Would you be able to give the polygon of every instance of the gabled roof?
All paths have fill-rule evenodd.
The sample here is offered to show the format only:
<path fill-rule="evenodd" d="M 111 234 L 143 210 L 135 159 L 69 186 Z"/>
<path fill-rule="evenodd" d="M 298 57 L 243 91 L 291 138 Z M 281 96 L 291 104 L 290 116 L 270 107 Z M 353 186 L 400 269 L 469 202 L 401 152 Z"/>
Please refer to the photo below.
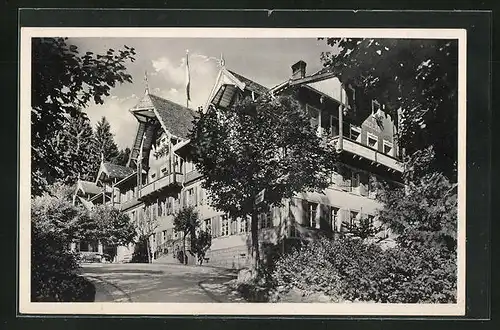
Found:
<path fill-rule="evenodd" d="M 80 180 L 77 183 L 77 191 L 81 190 L 84 194 L 89 194 L 94 195 L 100 193 L 102 190 L 102 188 L 97 186 L 96 183 L 88 181 Z"/>
<path fill-rule="evenodd" d="M 117 178 L 122 179 L 134 173 L 134 170 L 131 168 L 123 166 L 105 162 L 102 165 L 102 171 L 108 175 L 108 177 L 113 178 Z"/>
<path fill-rule="evenodd" d="M 172 134 L 181 138 L 187 138 L 189 132 L 193 125 L 193 121 L 196 115 L 196 112 L 188 108 L 168 100 L 155 95 L 149 94 L 152 103 L 159 116 L 159 119 L 164 127 Z"/>
<path fill-rule="evenodd" d="M 229 72 L 233 75 L 239 80 L 243 83 L 245 84 L 245 88 L 258 94 L 262 95 L 266 93 L 269 89 L 259 84 L 254 81 L 243 76 L 231 70 L 226 70 Z"/>

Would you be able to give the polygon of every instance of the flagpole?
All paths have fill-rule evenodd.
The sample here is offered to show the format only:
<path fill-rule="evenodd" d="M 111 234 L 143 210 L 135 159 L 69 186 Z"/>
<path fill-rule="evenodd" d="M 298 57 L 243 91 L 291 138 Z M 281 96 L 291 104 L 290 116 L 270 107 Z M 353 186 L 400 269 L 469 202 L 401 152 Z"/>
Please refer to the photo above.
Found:
<path fill-rule="evenodd" d="M 189 58 L 189 50 L 186 50 L 186 107 L 189 108 L 190 94 L 190 77 Z"/>

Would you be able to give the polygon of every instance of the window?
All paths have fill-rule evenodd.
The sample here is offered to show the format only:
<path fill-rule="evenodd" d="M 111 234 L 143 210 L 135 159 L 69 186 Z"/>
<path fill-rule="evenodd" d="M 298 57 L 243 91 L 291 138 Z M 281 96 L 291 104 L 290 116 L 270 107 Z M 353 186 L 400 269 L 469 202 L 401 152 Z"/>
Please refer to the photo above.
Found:
<path fill-rule="evenodd" d="M 240 218 L 239 221 L 239 233 L 247 233 L 248 231 L 248 223 L 249 223 L 247 218 Z"/>
<path fill-rule="evenodd" d="M 360 127 L 351 125 L 350 128 L 350 139 L 354 140 L 355 141 L 360 142 L 361 136 L 361 129 Z"/>
<path fill-rule="evenodd" d="M 185 167 L 186 173 L 188 173 L 194 170 L 194 167 L 192 162 L 185 162 Z"/>
<path fill-rule="evenodd" d="M 384 140 L 383 143 L 383 151 L 384 153 L 392 156 L 393 154 L 393 144 L 391 142 Z"/>
<path fill-rule="evenodd" d="M 333 207 L 331 207 L 331 227 L 333 232 L 339 232 L 340 230 L 340 229 L 337 222 L 338 220 L 339 212 L 339 208 Z"/>
<path fill-rule="evenodd" d="M 167 240 L 167 231 L 165 230 L 162 231 L 161 243 L 164 244 Z"/>
<path fill-rule="evenodd" d="M 372 100 L 372 115 L 376 114 L 381 108 L 380 103 L 378 101 L 374 100 Z"/>
<path fill-rule="evenodd" d="M 150 175 L 151 181 L 154 181 L 156 177 L 156 173 L 153 173 Z"/>
<path fill-rule="evenodd" d="M 319 228 L 319 221 L 317 221 L 317 217 L 318 205 L 317 203 L 309 202 L 308 201 L 307 208 L 307 218 L 309 226 L 313 228 Z"/>
<path fill-rule="evenodd" d="M 194 192 L 194 188 L 191 188 L 187 190 L 187 203 L 189 206 L 193 206 L 195 205 Z"/>
<path fill-rule="evenodd" d="M 221 236 L 229 236 L 229 219 L 227 215 L 225 214 L 221 216 L 221 227 L 222 233 L 221 231 Z"/>
<path fill-rule="evenodd" d="M 359 213 L 360 212 L 352 211 L 350 213 L 349 225 L 351 226 L 355 224 L 353 223 L 356 223 L 358 219 Z"/>
<path fill-rule="evenodd" d="M 211 236 L 212 234 L 212 225 L 211 218 L 207 218 L 209 219 L 205 219 L 203 224 L 203 228 L 206 232 L 210 233 Z"/>
<path fill-rule="evenodd" d="M 163 201 L 159 200 L 158 199 L 158 203 L 157 206 L 158 204 L 157 211 L 157 216 L 163 216 L 162 211 L 163 213 L 163 208 L 164 210 L 162 203 L 163 205 Z"/>
<path fill-rule="evenodd" d="M 374 222 L 374 217 L 373 215 L 369 215 L 367 216 L 368 222 L 369 224 L 373 226 Z"/>
<path fill-rule="evenodd" d="M 165 209 L 166 215 L 171 215 L 172 213 L 172 201 L 170 197 L 167 197 L 165 204 Z"/>
<path fill-rule="evenodd" d="M 264 212 L 258 215 L 258 225 L 259 229 L 266 228 L 270 228 L 273 226 L 272 223 L 272 215 L 271 211 L 266 211 L 268 212 Z"/>
<path fill-rule="evenodd" d="M 317 109 L 309 105 L 306 105 L 306 108 L 310 118 L 310 122 L 311 126 L 315 129 L 317 129 L 319 124 L 320 118 L 320 111 Z"/>
<path fill-rule="evenodd" d="M 359 172 L 355 171 L 351 171 L 351 188 L 355 188 L 359 187 L 360 183 L 360 176 Z"/>
<path fill-rule="evenodd" d="M 166 166 L 162 168 L 161 167 L 160 173 L 161 177 L 163 177 L 168 174 L 167 168 Z"/>
<path fill-rule="evenodd" d="M 367 144 L 370 148 L 377 149 L 378 149 L 378 138 L 377 136 L 370 133 L 367 133 Z"/>

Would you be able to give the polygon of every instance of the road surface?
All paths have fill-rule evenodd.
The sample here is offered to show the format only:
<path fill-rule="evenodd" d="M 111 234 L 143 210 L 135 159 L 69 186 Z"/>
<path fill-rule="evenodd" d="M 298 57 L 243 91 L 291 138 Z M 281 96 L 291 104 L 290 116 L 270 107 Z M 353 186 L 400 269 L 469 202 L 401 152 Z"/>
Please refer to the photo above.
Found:
<path fill-rule="evenodd" d="M 229 271 L 207 267 L 170 264 L 84 264 L 81 271 L 84 276 L 93 282 L 96 288 L 96 302 L 176 302 L 183 303 L 187 302 L 200 303 L 206 302 L 210 303 L 219 302 L 242 302 L 240 298 L 223 283 L 235 278 L 235 274 Z"/>

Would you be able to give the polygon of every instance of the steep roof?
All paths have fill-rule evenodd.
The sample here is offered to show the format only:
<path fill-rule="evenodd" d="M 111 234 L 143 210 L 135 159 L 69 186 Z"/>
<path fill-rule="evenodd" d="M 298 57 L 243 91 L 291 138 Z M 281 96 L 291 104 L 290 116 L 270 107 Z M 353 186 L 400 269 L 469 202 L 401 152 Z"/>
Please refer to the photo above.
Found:
<path fill-rule="evenodd" d="M 227 70 L 239 80 L 243 83 L 245 84 L 245 88 L 261 95 L 265 94 L 269 89 L 259 84 L 254 81 L 243 76 L 231 70 Z"/>
<path fill-rule="evenodd" d="M 155 95 L 150 94 L 149 96 L 154 107 L 160 117 L 158 118 L 167 129 L 174 135 L 181 138 L 187 138 L 189 132 L 193 125 L 193 120 L 196 116 L 196 112 L 188 108 Z"/>
<path fill-rule="evenodd" d="M 105 162 L 104 164 L 103 162 L 103 170 L 109 177 L 122 179 L 134 173 L 134 170 L 131 168 L 123 166 Z"/>
<path fill-rule="evenodd" d="M 79 180 L 77 184 L 77 189 L 81 189 L 84 193 L 93 194 L 97 194 L 101 192 L 102 188 L 98 187 L 94 182 L 85 181 L 83 180 Z"/>

